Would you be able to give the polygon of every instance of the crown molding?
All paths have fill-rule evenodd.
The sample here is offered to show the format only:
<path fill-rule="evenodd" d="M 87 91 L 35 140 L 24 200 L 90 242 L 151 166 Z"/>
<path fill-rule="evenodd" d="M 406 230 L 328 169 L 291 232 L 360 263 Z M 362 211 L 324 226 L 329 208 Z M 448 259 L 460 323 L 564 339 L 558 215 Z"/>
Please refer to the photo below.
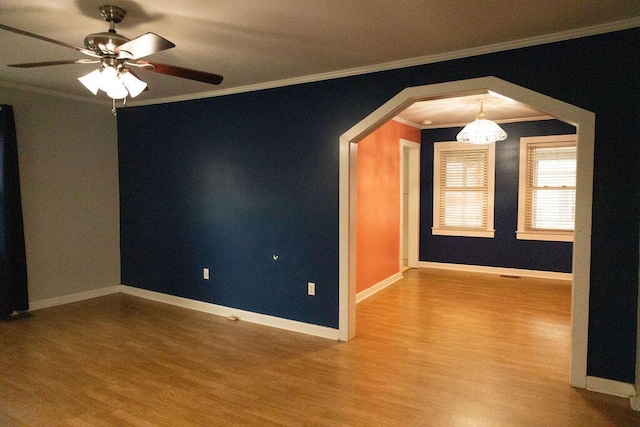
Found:
<path fill-rule="evenodd" d="M 168 103 L 230 95 L 327 80 L 422 65 L 510 50 L 557 42 L 634 28 L 640 26 L 640 17 L 604 24 L 511 41 L 439 54 L 424 56 L 331 72 L 237 87 L 224 90 L 215 90 L 193 94 L 162 98 L 152 100 L 129 102 L 130 106 L 138 106 Z"/>
<path fill-rule="evenodd" d="M 499 124 L 512 123 L 516 123 L 533 121 L 552 120 L 556 118 L 548 115 L 540 115 L 538 116 L 534 116 L 513 118 L 496 120 L 491 120 Z M 418 125 L 422 129 L 437 129 L 459 127 L 463 127 L 470 123 L 467 120 L 466 122 L 452 123 L 443 124 L 437 125 Z"/>
<path fill-rule="evenodd" d="M 130 99 L 127 104 L 131 106 L 139 106 L 161 104 L 216 97 L 315 82 L 404 68 L 482 55 L 585 37 L 640 27 L 640 17 L 609 23 L 511 41 L 439 54 L 418 57 L 354 68 L 262 83 L 231 88 L 224 90 L 216 90 L 154 99 L 134 101 Z M 94 98 L 87 98 L 55 91 L 7 82 L 0 80 L 0 87 L 6 87 L 45 95 L 65 98 L 79 101 L 111 106 L 111 102 L 107 102 Z"/>
<path fill-rule="evenodd" d="M 401 118 L 396 116 L 390 120 L 415 128 L 421 130 L 425 128 L 424 126 L 414 122 L 407 120 Z"/>

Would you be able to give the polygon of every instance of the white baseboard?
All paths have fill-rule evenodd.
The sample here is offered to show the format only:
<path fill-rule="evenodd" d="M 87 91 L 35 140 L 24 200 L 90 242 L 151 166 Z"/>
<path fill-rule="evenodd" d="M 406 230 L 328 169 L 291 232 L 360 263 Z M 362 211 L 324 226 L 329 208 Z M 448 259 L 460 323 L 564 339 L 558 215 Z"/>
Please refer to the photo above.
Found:
<path fill-rule="evenodd" d="M 234 316 L 239 320 L 262 325 L 329 339 L 338 340 L 338 329 L 335 329 L 277 317 L 242 310 L 175 296 L 123 285 L 119 285 L 120 292 L 150 300 L 216 315 L 227 317 Z"/>
<path fill-rule="evenodd" d="M 398 272 L 392 276 L 364 290 L 356 294 L 356 304 L 371 296 L 394 283 L 403 278 L 402 273 Z"/>
<path fill-rule="evenodd" d="M 630 397 L 630 400 L 631 408 L 636 411 L 640 411 L 640 395 L 635 394 L 637 395 Z"/>
<path fill-rule="evenodd" d="M 118 284 L 113 286 L 37 301 L 29 302 L 29 311 L 33 311 L 81 301 L 118 293 L 120 292 L 139 297 L 184 308 L 195 310 L 226 317 L 234 316 L 243 321 L 324 338 L 338 340 L 339 330 L 335 329 L 277 317 L 241 310 L 213 304 L 146 290 Z"/>
<path fill-rule="evenodd" d="M 453 270 L 471 272 L 484 273 L 502 275 L 527 277 L 562 280 L 572 280 L 572 273 L 567 273 L 544 271 L 497 267 L 469 265 L 448 263 L 444 263 L 420 261 L 420 267 Z"/>
<path fill-rule="evenodd" d="M 108 287 L 87 291 L 37 301 L 29 302 L 29 311 L 33 311 L 37 310 L 81 301 L 98 297 L 114 294 L 120 292 L 120 285 L 116 285 Z"/>
<path fill-rule="evenodd" d="M 588 376 L 586 378 L 586 389 L 588 390 L 630 399 L 636 396 L 637 392 L 634 384 L 596 377 Z M 633 400 L 632 405 L 633 407 Z"/>

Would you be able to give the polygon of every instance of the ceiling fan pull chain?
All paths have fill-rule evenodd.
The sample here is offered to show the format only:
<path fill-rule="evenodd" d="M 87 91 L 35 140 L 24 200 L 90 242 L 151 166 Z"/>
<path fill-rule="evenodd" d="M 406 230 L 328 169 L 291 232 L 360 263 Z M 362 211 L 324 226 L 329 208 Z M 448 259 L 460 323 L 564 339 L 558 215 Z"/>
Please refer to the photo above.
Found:
<path fill-rule="evenodd" d="M 112 113 L 115 117 L 117 114 L 116 106 L 116 102 L 115 98 L 112 98 Z"/>

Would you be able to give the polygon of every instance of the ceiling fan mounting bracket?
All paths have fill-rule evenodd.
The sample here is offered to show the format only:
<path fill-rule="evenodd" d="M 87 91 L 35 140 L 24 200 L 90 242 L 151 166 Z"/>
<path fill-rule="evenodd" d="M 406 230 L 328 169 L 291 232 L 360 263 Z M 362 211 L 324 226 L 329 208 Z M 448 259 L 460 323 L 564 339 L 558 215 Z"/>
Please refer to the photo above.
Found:
<path fill-rule="evenodd" d="M 126 14 L 125 10 L 119 7 L 111 5 L 104 5 L 99 8 L 101 14 L 106 21 L 112 24 L 120 23 L 124 18 Z"/>

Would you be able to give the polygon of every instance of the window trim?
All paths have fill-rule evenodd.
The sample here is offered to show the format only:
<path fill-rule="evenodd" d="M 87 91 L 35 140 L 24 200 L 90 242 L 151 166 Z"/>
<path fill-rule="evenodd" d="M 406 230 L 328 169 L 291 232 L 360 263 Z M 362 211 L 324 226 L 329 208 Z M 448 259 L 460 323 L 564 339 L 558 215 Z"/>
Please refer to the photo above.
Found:
<path fill-rule="evenodd" d="M 495 234 L 494 223 L 495 178 L 495 143 L 484 145 L 474 145 L 466 143 L 454 142 L 434 142 L 433 195 L 433 212 L 432 235 L 437 235 L 470 237 L 493 238 Z M 485 228 L 455 227 L 439 227 L 440 213 L 440 153 L 444 151 L 465 151 L 482 149 L 482 147 L 486 147 L 488 152 L 487 159 L 488 188 L 487 201 L 487 215 Z"/>
<path fill-rule="evenodd" d="M 573 231 L 533 230 L 526 230 L 525 225 L 526 203 L 527 158 L 527 153 L 529 145 L 568 146 L 577 146 L 577 134 L 567 134 L 563 135 L 554 135 L 530 137 L 520 137 L 519 167 L 518 209 L 518 221 L 517 225 L 516 238 L 520 240 L 554 241 L 563 242 L 573 242 L 575 233 L 575 222 Z M 578 157 L 576 152 L 576 162 Z"/>

